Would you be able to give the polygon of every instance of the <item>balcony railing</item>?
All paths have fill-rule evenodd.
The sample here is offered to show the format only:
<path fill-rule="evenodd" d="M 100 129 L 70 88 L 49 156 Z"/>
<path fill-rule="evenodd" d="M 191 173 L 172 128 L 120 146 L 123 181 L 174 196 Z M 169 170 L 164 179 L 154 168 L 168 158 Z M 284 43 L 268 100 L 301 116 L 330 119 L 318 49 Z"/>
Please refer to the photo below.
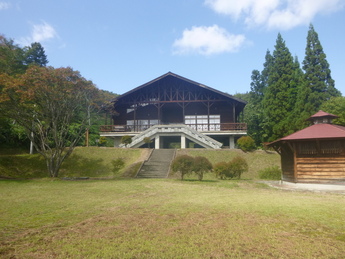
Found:
<path fill-rule="evenodd" d="M 246 131 L 247 129 L 247 124 L 245 123 L 214 123 L 216 124 L 209 123 L 211 124 L 184 124 L 195 130 L 202 132 L 226 131 Z M 151 124 L 153 125 L 106 125 L 100 126 L 100 131 L 103 132 L 141 132 L 155 125 Z"/>

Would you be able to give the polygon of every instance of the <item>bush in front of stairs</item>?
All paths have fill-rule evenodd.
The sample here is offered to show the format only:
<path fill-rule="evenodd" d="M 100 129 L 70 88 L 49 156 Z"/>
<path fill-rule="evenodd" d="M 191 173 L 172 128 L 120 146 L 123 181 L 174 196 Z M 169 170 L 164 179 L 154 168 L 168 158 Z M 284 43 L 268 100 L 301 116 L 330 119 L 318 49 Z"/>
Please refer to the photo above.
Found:
<path fill-rule="evenodd" d="M 132 136 L 126 135 L 121 138 L 121 143 L 125 145 L 126 146 L 132 143 Z"/>
<path fill-rule="evenodd" d="M 194 162 L 194 158 L 192 156 L 186 155 L 180 155 L 182 156 L 177 156 L 173 161 L 171 167 L 172 171 L 176 173 L 178 173 L 177 172 L 181 174 L 181 180 L 183 180 L 185 175 L 192 173 L 193 169 Z"/>
<path fill-rule="evenodd" d="M 202 181 L 204 173 L 208 172 L 212 170 L 212 165 L 208 159 L 204 157 L 198 156 L 199 157 L 194 157 L 187 155 L 183 155 L 176 157 L 173 161 L 171 167 L 173 172 L 177 172 L 181 174 L 181 180 L 183 180 L 185 175 L 190 174 L 194 172 L 198 177 L 198 180 Z"/>
<path fill-rule="evenodd" d="M 212 167 L 213 168 L 211 163 L 206 157 L 198 156 L 194 158 L 194 165 L 193 169 L 194 173 L 198 175 L 198 180 L 202 181 L 204 173 L 206 173 L 212 171 Z"/>

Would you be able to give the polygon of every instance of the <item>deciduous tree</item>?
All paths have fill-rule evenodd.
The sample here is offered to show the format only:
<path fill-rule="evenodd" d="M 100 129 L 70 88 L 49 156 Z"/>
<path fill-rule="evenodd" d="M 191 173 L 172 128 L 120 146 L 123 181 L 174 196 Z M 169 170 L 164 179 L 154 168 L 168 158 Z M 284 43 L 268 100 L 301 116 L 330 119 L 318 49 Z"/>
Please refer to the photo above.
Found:
<path fill-rule="evenodd" d="M 7 74 L 0 74 L 0 84 L 3 88 L 0 94 L 0 111 L 16 121 L 16 123 L 24 127 L 28 136 L 33 143 L 35 148 L 45 158 L 50 177 L 57 177 L 61 164 L 72 152 L 78 142 L 85 131 L 86 122 L 88 121 L 89 111 L 93 104 L 93 98 L 97 93 L 97 89 L 91 82 L 84 79 L 79 72 L 69 68 L 59 68 L 32 66 L 22 76 L 12 77 Z M 73 131 L 69 130 L 73 127 Z"/>

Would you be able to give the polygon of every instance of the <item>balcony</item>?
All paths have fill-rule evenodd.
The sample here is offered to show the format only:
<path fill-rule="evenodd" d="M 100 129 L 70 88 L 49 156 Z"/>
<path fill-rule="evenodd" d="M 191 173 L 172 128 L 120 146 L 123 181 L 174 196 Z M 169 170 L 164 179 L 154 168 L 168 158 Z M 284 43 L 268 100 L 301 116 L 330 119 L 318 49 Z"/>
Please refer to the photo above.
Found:
<path fill-rule="evenodd" d="M 200 132 L 225 132 L 229 131 L 234 132 L 242 132 L 247 130 L 247 124 L 245 123 L 217 123 L 213 124 L 209 123 L 211 124 L 186 124 L 184 125 L 188 126 L 193 129 Z M 153 126 L 155 126 L 155 124 L 151 124 L 153 125 L 104 125 L 100 126 L 100 131 L 103 132 L 142 132 Z"/>

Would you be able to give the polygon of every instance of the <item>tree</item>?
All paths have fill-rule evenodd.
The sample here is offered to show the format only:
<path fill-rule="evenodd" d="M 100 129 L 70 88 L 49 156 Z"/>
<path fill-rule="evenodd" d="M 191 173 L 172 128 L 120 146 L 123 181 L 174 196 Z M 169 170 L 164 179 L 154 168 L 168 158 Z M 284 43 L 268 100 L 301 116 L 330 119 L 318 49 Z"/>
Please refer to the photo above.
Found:
<path fill-rule="evenodd" d="M 340 96 L 338 97 L 333 97 L 325 102 L 321 105 L 320 109 L 326 112 L 339 116 L 339 118 L 333 120 L 333 123 L 338 125 L 345 126 L 345 97 Z"/>
<path fill-rule="evenodd" d="M 46 66 L 48 62 L 47 57 L 45 53 L 44 49 L 40 43 L 36 42 L 34 43 L 32 43 L 29 47 L 25 47 L 24 50 L 24 62 L 26 65 L 35 64 L 39 66 Z"/>
<path fill-rule="evenodd" d="M 32 142 L 37 152 L 44 156 L 50 176 L 57 177 L 60 168 L 63 161 L 70 155 L 85 131 L 90 109 L 93 105 L 93 99 L 97 93 L 97 89 L 91 82 L 84 79 L 79 72 L 68 68 L 39 67 L 34 65 L 29 67 L 25 74 L 17 77 L 12 77 L 6 74 L 0 74 L 0 84 L 4 87 L 0 94 L 0 111 L 16 121 L 16 123 L 24 127 L 29 138 Z M 74 127 L 73 131 L 69 130 Z"/>
<path fill-rule="evenodd" d="M 171 168 L 173 172 L 179 172 L 181 175 L 181 180 L 183 180 L 185 175 L 192 173 L 194 164 L 194 159 L 192 156 L 186 155 L 182 155 L 175 158 L 172 163 Z"/>
<path fill-rule="evenodd" d="M 263 141 L 272 141 L 278 138 L 285 136 L 290 129 L 291 123 L 289 115 L 293 111 L 297 93 L 295 78 L 294 76 L 296 67 L 293 58 L 280 33 L 279 32 L 277 39 L 274 52 L 273 53 L 273 60 L 270 68 L 268 72 L 267 87 L 262 103 L 263 105 L 264 115 L 266 120 L 263 124 L 263 128 L 266 136 Z"/>
<path fill-rule="evenodd" d="M 5 73 L 11 75 L 24 73 L 27 67 L 24 64 L 24 53 L 23 49 L 16 45 L 12 39 L 8 39 L 1 35 L 0 36 L 0 73 Z"/>
<path fill-rule="evenodd" d="M 334 81 L 331 76 L 331 71 L 322 46 L 319 40 L 317 32 L 314 29 L 312 23 L 309 28 L 305 53 L 305 57 L 303 61 L 303 70 L 305 71 L 304 78 L 304 83 L 298 94 L 298 108 L 297 112 L 301 115 L 301 120 L 303 121 L 320 109 L 321 104 L 332 97 L 336 97 L 341 96 L 340 92 L 335 87 Z"/>
<path fill-rule="evenodd" d="M 264 98 L 265 92 L 268 86 L 268 78 L 269 72 L 272 68 L 273 58 L 269 50 L 267 50 L 265 57 L 264 67 L 261 73 L 257 70 L 253 70 L 251 78 L 252 79 L 251 86 L 251 90 L 249 94 L 250 97 L 248 103 L 245 108 L 245 121 L 248 126 L 248 134 L 252 136 L 255 141 L 256 145 L 260 145 L 264 141 L 265 137 L 265 133 L 263 129 L 263 126 L 265 123 L 264 111 L 262 102 Z"/>
<path fill-rule="evenodd" d="M 205 173 L 210 172 L 212 169 L 213 168 L 211 163 L 206 157 L 198 156 L 194 158 L 194 164 L 193 169 L 194 173 L 198 175 L 198 180 L 201 181 L 202 181 L 204 174 Z"/>

